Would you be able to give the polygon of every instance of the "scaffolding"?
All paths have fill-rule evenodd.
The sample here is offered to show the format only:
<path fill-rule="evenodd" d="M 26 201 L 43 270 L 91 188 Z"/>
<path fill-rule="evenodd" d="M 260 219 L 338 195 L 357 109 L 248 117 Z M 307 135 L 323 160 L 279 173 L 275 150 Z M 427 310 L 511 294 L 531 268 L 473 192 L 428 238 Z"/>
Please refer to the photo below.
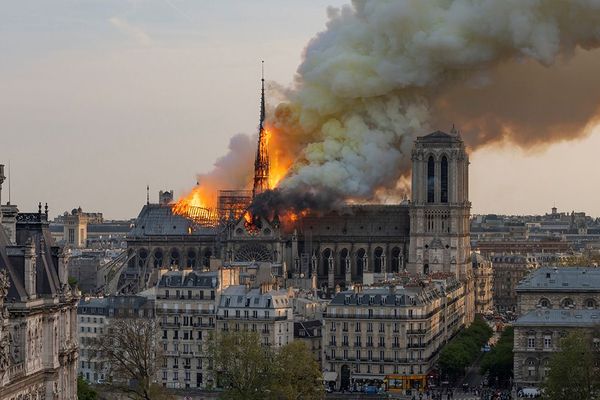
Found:
<path fill-rule="evenodd" d="M 194 221 L 196 224 L 207 227 L 216 227 L 219 223 L 219 218 L 218 214 L 214 209 L 202 207 L 194 206 L 190 206 L 187 211 L 185 217 L 186 217 Z"/>
<path fill-rule="evenodd" d="M 252 199 L 252 190 L 219 190 L 218 195 L 217 215 L 220 220 L 227 220 L 232 216 L 235 220 L 240 219 L 251 203 Z"/>

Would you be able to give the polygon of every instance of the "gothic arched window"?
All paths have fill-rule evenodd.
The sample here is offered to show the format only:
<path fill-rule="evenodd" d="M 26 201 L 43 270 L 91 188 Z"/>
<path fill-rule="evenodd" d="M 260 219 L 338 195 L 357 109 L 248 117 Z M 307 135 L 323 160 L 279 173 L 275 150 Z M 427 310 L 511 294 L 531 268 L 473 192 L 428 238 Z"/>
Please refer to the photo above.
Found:
<path fill-rule="evenodd" d="M 448 201 L 448 162 L 446 156 L 442 156 L 441 167 L 441 202 L 443 203 L 447 203 Z"/>
<path fill-rule="evenodd" d="M 435 200 L 434 194 L 435 182 L 435 162 L 433 156 L 430 156 L 428 160 L 427 173 L 427 202 L 432 204 Z"/>

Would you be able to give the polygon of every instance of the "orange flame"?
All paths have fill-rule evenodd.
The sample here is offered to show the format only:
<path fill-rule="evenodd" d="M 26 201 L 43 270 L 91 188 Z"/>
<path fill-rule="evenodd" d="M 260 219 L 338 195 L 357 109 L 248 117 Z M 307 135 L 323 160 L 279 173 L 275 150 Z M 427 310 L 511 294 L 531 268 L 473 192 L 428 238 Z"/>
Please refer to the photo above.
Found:
<path fill-rule="evenodd" d="M 210 197 L 205 188 L 200 186 L 196 186 L 191 192 L 179 198 L 175 204 L 173 204 L 172 209 L 173 213 L 178 215 L 187 216 L 191 214 L 194 208 L 208 208 L 210 204 Z"/>
<path fill-rule="evenodd" d="M 269 187 L 272 189 L 277 187 L 279 183 L 286 175 L 293 161 L 283 143 L 277 132 L 273 126 L 268 126 L 265 130 L 266 134 L 265 136 L 266 144 L 269 149 L 270 162 L 269 181 Z"/>

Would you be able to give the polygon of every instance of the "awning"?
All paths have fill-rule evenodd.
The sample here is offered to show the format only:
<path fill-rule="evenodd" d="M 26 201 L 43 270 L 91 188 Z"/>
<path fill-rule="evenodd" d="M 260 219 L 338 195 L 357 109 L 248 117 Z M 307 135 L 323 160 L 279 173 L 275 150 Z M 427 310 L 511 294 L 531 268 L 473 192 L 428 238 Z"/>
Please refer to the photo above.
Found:
<path fill-rule="evenodd" d="M 333 371 L 325 371 L 327 372 L 323 372 L 323 380 L 326 382 L 336 381 L 338 376 L 337 372 Z"/>
<path fill-rule="evenodd" d="M 379 380 L 383 381 L 385 377 L 385 375 L 377 375 L 357 374 L 352 374 L 351 378 L 354 379 L 373 380 Z"/>

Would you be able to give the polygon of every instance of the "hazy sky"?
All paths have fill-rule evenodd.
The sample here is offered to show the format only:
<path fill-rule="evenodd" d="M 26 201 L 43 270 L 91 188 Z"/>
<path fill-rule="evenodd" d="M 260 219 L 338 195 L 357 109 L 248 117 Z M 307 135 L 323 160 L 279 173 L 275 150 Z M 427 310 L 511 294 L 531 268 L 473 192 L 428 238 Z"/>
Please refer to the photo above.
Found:
<path fill-rule="evenodd" d="M 192 1 L 176 0 L 0 1 L 0 163 L 11 163 L 12 201 L 23 211 L 36 210 L 38 201 L 48 202 L 52 216 L 80 205 L 85 210 L 103 212 L 107 218 L 135 218 L 146 199 L 146 184 L 150 185 L 152 202 L 160 189 L 174 189 L 177 195 L 193 187 L 196 173 L 208 171 L 218 156 L 223 155 L 230 137 L 239 132 L 253 133 L 258 123 L 260 60 L 265 59 L 267 78 L 285 85 L 291 83 L 306 43 L 326 26 L 326 4 L 337 6 L 346 1 Z M 580 210 L 600 216 L 600 192 L 595 186 L 600 130 L 596 129 L 587 139 L 565 142 L 527 154 L 512 147 L 484 148 L 471 155 L 471 197 L 474 213 L 543 213 L 554 204 L 561 210 Z M 1 201 L 8 199 L 8 184 L 4 183 Z"/>

